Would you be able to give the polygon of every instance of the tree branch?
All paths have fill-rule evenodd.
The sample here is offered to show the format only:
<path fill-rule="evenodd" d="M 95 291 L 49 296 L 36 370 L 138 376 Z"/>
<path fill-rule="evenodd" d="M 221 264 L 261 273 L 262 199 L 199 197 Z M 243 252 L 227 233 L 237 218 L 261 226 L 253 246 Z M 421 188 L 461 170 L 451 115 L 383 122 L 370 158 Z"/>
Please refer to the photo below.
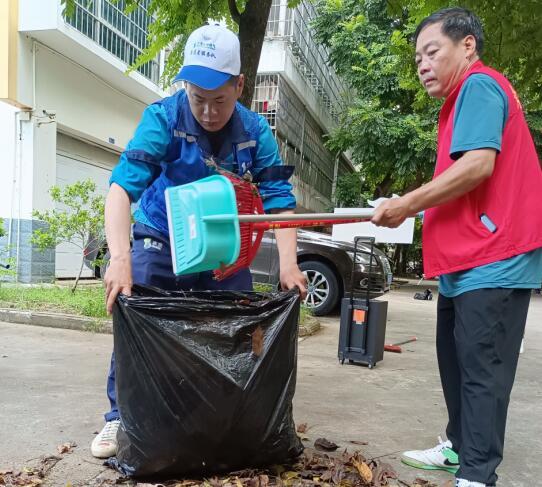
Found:
<path fill-rule="evenodd" d="M 239 25 L 240 21 L 241 15 L 237 6 L 236 1 L 237 0 L 228 0 L 228 4 L 231 16 L 234 21 Z"/>
<path fill-rule="evenodd" d="M 206 9 L 204 15 L 201 17 L 204 19 L 208 18 L 208 15 L 209 13 L 212 9 L 220 0 L 213 0 L 215 1 L 211 1 Z"/>

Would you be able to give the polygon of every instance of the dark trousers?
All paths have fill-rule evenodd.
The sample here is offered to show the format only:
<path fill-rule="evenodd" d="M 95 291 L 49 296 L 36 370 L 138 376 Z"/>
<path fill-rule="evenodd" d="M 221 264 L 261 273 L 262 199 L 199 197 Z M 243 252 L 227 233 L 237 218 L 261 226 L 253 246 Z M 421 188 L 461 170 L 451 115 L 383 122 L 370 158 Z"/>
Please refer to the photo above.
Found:
<path fill-rule="evenodd" d="M 135 223 L 133 230 L 132 257 L 132 276 L 134 284 L 148 285 L 167 290 L 240 290 L 249 291 L 253 289 L 251 273 L 249 269 L 243 269 L 232 276 L 221 281 L 214 280 L 212 272 L 204 272 L 182 276 L 177 276 L 173 273 L 171 252 L 169 238 L 152 228 L 140 223 Z M 106 421 L 111 421 L 120 418 L 116 400 L 115 377 L 115 359 L 113 353 L 107 381 L 107 393 L 111 407 L 109 412 L 104 415 Z"/>
<path fill-rule="evenodd" d="M 439 295 L 437 318 L 437 351 L 440 374 L 449 417 L 446 433 L 459 457 L 460 465 L 456 477 L 479 482 L 492 486 L 496 484 L 497 478 L 495 471 L 502 459 L 508 404 L 515 376 L 521 342 L 524 332 L 531 291 L 527 289 L 481 289 L 464 293 L 452 299 Z"/>

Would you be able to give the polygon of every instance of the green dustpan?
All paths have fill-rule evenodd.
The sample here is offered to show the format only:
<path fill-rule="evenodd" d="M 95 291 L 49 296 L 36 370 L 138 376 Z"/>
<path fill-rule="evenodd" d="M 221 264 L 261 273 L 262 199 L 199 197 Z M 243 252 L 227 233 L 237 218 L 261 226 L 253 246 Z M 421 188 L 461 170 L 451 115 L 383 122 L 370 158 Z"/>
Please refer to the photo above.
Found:
<path fill-rule="evenodd" d="M 174 274 L 180 275 L 216 269 L 224 265 L 231 265 L 237 260 L 240 250 L 240 233 L 236 197 L 232 183 L 225 176 L 214 175 L 185 185 L 167 188 L 165 194 Z"/>
<path fill-rule="evenodd" d="M 238 203 L 242 207 L 248 204 L 247 194 L 241 190 L 240 202 L 237 201 L 236 189 L 227 176 L 214 175 L 185 185 L 168 188 L 165 193 L 174 272 L 179 275 L 211 270 L 215 271 L 231 265 L 222 275 L 231 274 L 240 268 L 248 266 L 254 256 L 264 231 L 268 229 L 308 227 L 349 223 L 369 220 L 375 212 L 373 208 L 360 209 L 351 214 L 322 213 L 300 214 L 263 214 L 263 208 L 258 195 L 259 204 L 251 208 L 244 209 L 242 215 L 238 215 Z M 247 229 L 250 235 L 243 235 L 243 242 L 241 238 L 240 223 L 252 223 Z M 251 238 L 253 231 L 260 237 Z M 249 196 L 254 197 L 251 188 Z"/>

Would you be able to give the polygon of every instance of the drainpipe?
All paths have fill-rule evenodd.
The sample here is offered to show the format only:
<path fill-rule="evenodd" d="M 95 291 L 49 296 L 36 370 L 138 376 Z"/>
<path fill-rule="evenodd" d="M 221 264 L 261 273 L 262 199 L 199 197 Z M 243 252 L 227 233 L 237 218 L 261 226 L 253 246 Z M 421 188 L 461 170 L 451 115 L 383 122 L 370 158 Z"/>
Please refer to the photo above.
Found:
<path fill-rule="evenodd" d="M 17 230 L 16 253 L 15 281 L 18 282 L 19 278 L 20 248 L 21 234 L 21 208 L 22 190 L 21 186 L 22 176 L 22 142 L 23 138 L 22 131 L 22 123 L 21 114 L 24 118 L 26 112 L 20 111 L 15 113 L 16 141 L 13 168 L 13 173 L 12 198 L 10 214 L 10 223 L 8 237 L 9 246 L 12 242 L 13 222 L 15 202 L 16 194 L 18 199 L 17 204 Z"/>
<path fill-rule="evenodd" d="M 14 115 L 14 132 L 16 136 L 15 141 L 13 154 L 12 175 L 12 190 L 10 208 L 10 214 L 8 232 L 8 241 L 9 257 L 11 257 L 11 248 L 12 238 L 13 224 L 14 202 L 15 191 L 16 181 L 16 176 L 18 153 L 19 148 L 18 125 L 18 113 L 16 110 L 13 115 Z"/>

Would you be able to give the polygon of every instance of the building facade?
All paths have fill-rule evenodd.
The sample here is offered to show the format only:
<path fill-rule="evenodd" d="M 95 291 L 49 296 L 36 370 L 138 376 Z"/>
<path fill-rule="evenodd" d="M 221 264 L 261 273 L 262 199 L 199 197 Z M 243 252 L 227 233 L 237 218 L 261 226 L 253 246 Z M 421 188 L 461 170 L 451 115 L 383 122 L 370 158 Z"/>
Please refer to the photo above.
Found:
<path fill-rule="evenodd" d="M 42 224 L 31 216 L 34 210 L 52 209 L 49 188 L 55 184 L 60 186 L 91 178 L 105 196 L 110 173 L 134 131 L 146 105 L 168 94 L 158 85 L 165 58 L 163 54 L 128 75 L 126 71 L 146 45 L 150 18 L 146 9 L 149 0 L 142 0 L 138 9 L 127 15 L 123 12 L 123 4 L 107 0 L 77 0 L 75 15 L 68 19 L 63 17 L 61 0 L 3 0 L 0 4 L 0 102 L 0 161 L 4 176 L 0 179 L 0 218 L 4 219 L 6 236 L 0 239 L 0 245 L 9 245 L 9 253 L 15 259 L 16 279 L 21 282 L 37 282 L 74 277 L 80 269 L 81 247 L 64 244 L 49 252 L 40 252 L 29 243 L 32 232 Z M 274 130 L 285 161 L 296 166 L 295 191 L 302 209 L 317 211 L 331 206 L 334 182 L 337 175 L 353 169 L 346 159 L 334 157 L 323 147 L 322 138 L 333 126 L 336 112 L 340 107 L 341 87 L 329 85 L 336 80 L 325 68 L 320 72 L 313 68 L 322 64 L 322 58 L 313 59 L 316 47 L 303 32 L 312 12 L 307 5 L 288 10 L 285 2 L 273 1 L 255 97 L 254 108 L 267 117 Z M 85 269 L 83 276 L 91 276 L 93 272 Z"/>
<path fill-rule="evenodd" d="M 55 251 L 40 252 L 29 243 L 32 232 L 41 224 L 32 217 L 33 210 L 45 210 L 53 208 L 48 189 L 55 184 L 62 186 L 79 180 L 92 179 L 101 193 L 106 194 L 110 172 L 131 136 L 145 107 L 166 94 L 158 85 L 161 61 L 160 57 L 128 75 L 124 72 L 145 46 L 149 18 L 144 0 L 131 15 L 124 15 L 120 4 L 106 0 L 80 1 L 71 20 L 63 18 L 61 0 L 3 0 L 0 4 L 0 31 L 2 51 L 0 63 L 0 115 L 1 165 L 4 177 L 0 179 L 0 215 L 4 220 L 6 236 L 2 239 L 4 244 L 9 244 L 11 256 L 15 259 L 16 279 L 21 282 L 51 281 L 54 277 L 67 278 L 77 275 L 81 261 L 81 248 L 63 243 Z M 90 276 L 92 271 L 85 269 L 83 275 Z"/>
<path fill-rule="evenodd" d="M 328 63 L 328 51 L 316 43 L 311 32 L 310 23 L 316 12 L 311 2 L 302 2 L 294 9 L 289 9 L 287 0 L 273 0 L 260 60 L 252 109 L 266 117 L 275 133 L 283 160 L 296 168 L 292 181 L 300 209 L 307 211 L 328 211 L 333 208 L 335 186 L 338 176 L 355 171 L 348 158 L 343 154 L 334 155 L 324 145 L 325 137 L 336 125 L 340 113 L 349 99 L 347 90 Z"/>

